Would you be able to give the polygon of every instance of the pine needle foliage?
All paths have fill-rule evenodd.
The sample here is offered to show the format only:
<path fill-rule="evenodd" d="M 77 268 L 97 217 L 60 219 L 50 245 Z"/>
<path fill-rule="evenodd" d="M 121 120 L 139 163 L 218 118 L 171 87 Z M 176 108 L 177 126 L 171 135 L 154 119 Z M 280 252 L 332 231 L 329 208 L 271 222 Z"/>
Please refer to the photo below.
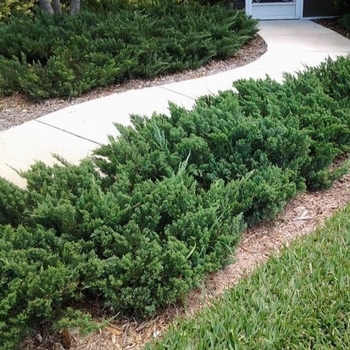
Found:
<path fill-rule="evenodd" d="M 36 325 L 51 324 L 56 328 L 63 324 L 73 324 L 72 316 L 78 313 L 71 307 L 94 300 L 112 315 L 120 314 L 146 318 L 165 306 L 178 301 L 184 301 L 189 291 L 199 285 L 208 273 L 217 270 L 229 262 L 245 226 L 274 219 L 289 199 L 305 189 L 313 190 L 327 187 L 349 167 L 349 163 L 330 172 L 329 167 L 336 158 L 347 154 L 350 146 L 349 97 L 350 57 L 328 60 L 316 68 L 311 68 L 294 76 L 287 75 L 282 85 L 270 79 L 256 81 L 244 80 L 234 83 L 239 93 L 228 91 L 198 99 L 192 111 L 170 104 L 170 117 L 156 113 L 149 119 L 133 115 L 131 127 L 116 126 L 121 135 L 97 150 L 92 158 L 83 160 L 79 165 L 72 165 L 57 156 L 58 164 L 51 167 L 39 162 L 21 175 L 27 180 L 27 189 L 20 189 L 0 178 L 0 342 L 4 349 L 17 349 L 19 340 Z"/>
<path fill-rule="evenodd" d="M 9 20 L 0 24 L 0 94 L 6 95 L 20 92 L 35 100 L 53 97 L 75 97 L 96 87 L 120 83 L 135 78 L 148 78 L 167 73 L 171 73 L 199 67 L 213 59 L 225 59 L 232 56 L 251 38 L 257 34 L 257 22 L 238 10 L 227 10 L 222 6 L 206 6 L 190 2 L 179 2 L 174 0 L 130 2 L 126 0 L 109 1 L 96 2 L 91 8 L 87 3 L 85 9 L 77 16 L 50 16 L 37 10 L 36 16 L 14 16 Z"/>

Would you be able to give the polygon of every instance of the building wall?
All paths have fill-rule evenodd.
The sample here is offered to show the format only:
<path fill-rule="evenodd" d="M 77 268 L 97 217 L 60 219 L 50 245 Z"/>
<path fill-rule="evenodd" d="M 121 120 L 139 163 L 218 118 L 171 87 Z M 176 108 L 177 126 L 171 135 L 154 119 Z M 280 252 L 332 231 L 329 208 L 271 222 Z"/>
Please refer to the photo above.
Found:
<path fill-rule="evenodd" d="M 241 9 L 245 8 L 245 0 L 237 0 L 234 2 L 234 6 L 239 9 Z"/>
<path fill-rule="evenodd" d="M 304 0 L 303 11 L 303 17 L 315 17 L 330 16 L 334 15 L 333 4 L 333 0 Z"/>
<path fill-rule="evenodd" d="M 333 5 L 333 0 L 304 0 L 303 3 L 302 17 L 322 17 L 333 16 L 335 15 Z M 230 0 L 229 1 L 230 4 L 233 1 L 233 8 L 244 9 L 245 7 L 246 0 Z M 275 0 L 270 2 L 276 2 Z M 262 2 L 266 2 L 264 1 L 262 0 Z M 247 1 L 253 1 L 249 0 Z"/>

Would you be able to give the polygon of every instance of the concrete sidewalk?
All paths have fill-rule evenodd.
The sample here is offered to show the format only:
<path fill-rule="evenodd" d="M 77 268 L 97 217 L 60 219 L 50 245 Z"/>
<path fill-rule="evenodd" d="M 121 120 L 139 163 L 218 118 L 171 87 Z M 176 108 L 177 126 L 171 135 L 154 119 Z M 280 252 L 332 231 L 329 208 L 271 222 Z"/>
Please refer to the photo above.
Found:
<path fill-rule="evenodd" d="M 334 32 L 310 21 L 302 20 L 295 21 L 268 21 L 260 23 L 260 34 L 268 46 L 267 52 L 256 61 L 236 69 L 201 78 L 116 94 L 69 107 L 15 127 L 0 133 L 0 176 L 5 178 L 20 186 L 25 186 L 25 181 L 12 169 L 26 170 L 37 160 L 41 160 L 49 164 L 53 163 L 52 154 L 58 154 L 71 162 L 76 163 L 81 159 L 91 154 L 92 150 L 102 144 L 107 142 L 107 134 L 117 135 L 113 123 L 117 122 L 126 125 L 130 124 L 130 114 L 138 114 L 149 116 L 155 111 L 167 114 L 169 101 L 188 108 L 192 108 L 196 98 L 202 95 L 214 94 L 221 90 L 231 89 L 233 81 L 243 78 L 264 78 L 267 74 L 277 80 L 282 80 L 283 71 L 292 73 L 303 69 L 305 65 L 310 66 L 317 65 L 329 56 L 333 58 L 342 55 L 350 54 L 350 41 Z"/>

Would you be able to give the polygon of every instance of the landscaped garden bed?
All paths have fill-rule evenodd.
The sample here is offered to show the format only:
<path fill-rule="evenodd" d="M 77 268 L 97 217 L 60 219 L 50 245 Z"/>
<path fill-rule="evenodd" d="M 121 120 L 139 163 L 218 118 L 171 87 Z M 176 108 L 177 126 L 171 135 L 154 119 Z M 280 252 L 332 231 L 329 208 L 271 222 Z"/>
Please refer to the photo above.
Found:
<path fill-rule="evenodd" d="M 350 144 L 349 119 L 349 92 L 350 59 L 340 58 L 334 62 L 330 60 L 295 77 L 287 75 L 282 85 L 269 79 L 241 81 L 234 83 L 238 93 L 227 91 L 218 95 L 200 98 L 191 112 L 172 104 L 169 117 L 157 114 L 149 119 L 133 116 L 133 127 L 118 126 L 120 137 L 97 150 L 94 157 L 74 166 L 66 163 L 49 167 L 39 162 L 23 175 L 29 184 L 23 191 L 4 180 L 0 181 L 0 249 L 1 255 L 0 319 L 1 341 L 5 349 L 16 347 L 20 339 L 33 327 L 50 323 L 56 329 L 83 326 L 84 320 L 76 309 L 92 301 L 98 302 L 107 314 L 148 317 L 168 304 L 185 299 L 189 291 L 200 284 L 208 273 L 219 269 L 228 263 L 245 227 L 264 221 L 273 220 L 289 199 L 301 191 L 326 188 L 345 171 L 346 167 L 328 170 L 333 161 L 348 152 Z"/>
<path fill-rule="evenodd" d="M 200 5 L 196 2 L 160 1 L 143 1 L 133 2 L 125 0 L 103 0 L 84 3 L 83 11 L 77 16 L 52 16 L 39 12 L 15 15 L 0 22 L 0 95 L 21 93 L 34 100 L 38 100 L 56 97 L 73 98 L 96 88 L 124 82 L 132 79 L 153 77 L 200 67 L 214 59 L 226 59 L 236 54 L 243 44 L 257 34 L 257 21 L 247 17 L 243 11 L 229 10 L 221 6 Z"/>
<path fill-rule="evenodd" d="M 322 229 L 317 230 L 317 232 L 297 241 L 261 266 L 250 276 L 242 280 L 236 287 L 229 290 L 218 300 L 212 301 L 211 305 L 195 316 L 175 322 L 159 341 L 148 345 L 145 349 L 234 349 L 238 348 L 253 349 L 292 349 L 329 348 L 344 349 L 349 348 L 350 344 L 349 315 L 350 311 L 350 233 L 349 226 L 350 204 L 331 218 Z"/>

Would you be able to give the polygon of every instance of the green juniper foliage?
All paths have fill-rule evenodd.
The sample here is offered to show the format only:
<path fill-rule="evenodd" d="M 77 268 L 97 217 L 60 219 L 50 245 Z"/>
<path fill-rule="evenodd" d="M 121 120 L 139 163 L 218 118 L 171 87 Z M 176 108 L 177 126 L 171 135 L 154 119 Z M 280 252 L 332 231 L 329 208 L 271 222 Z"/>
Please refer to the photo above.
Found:
<path fill-rule="evenodd" d="M 126 0 L 113 1 L 109 0 L 90 5 L 85 4 L 84 10 L 77 16 L 51 16 L 39 12 L 34 16 L 22 14 L 0 23 L 0 94 L 22 93 L 33 99 L 43 99 L 53 97 L 74 97 L 94 88 L 122 82 L 136 78 L 148 78 L 167 73 L 171 73 L 201 66 L 213 59 L 225 59 L 237 53 L 244 43 L 257 34 L 257 21 L 247 17 L 243 11 L 227 10 L 222 6 L 204 6 L 197 3 L 178 2 L 174 0 L 158 1 L 146 1 L 133 3 Z"/>
<path fill-rule="evenodd" d="M 290 247 L 284 249 L 279 257 L 273 257 L 247 278 L 242 280 L 238 285 L 225 293 L 223 297 L 213 302 L 211 306 L 189 319 L 183 319 L 173 324 L 160 340 L 146 346 L 146 350 L 155 349 L 194 349 L 198 350 L 217 349 L 261 349 L 265 350 L 290 349 L 348 349 L 350 345 L 350 330 L 349 326 L 350 306 L 350 228 L 349 224 L 350 206 L 348 205 L 345 209 L 337 213 L 326 223 L 325 227 L 295 243 Z"/>
<path fill-rule="evenodd" d="M 198 188 L 195 181 L 181 171 L 162 181 L 145 181 L 136 186 L 130 194 L 126 189 L 127 183 L 122 181 L 105 190 L 100 187 L 101 180 L 89 160 L 78 166 L 71 165 L 48 167 L 39 162 L 27 173 L 23 174 L 28 181 L 28 187 L 21 200 L 24 206 L 14 206 L 11 211 L 15 225 L 0 225 L 1 276 L 0 303 L 0 331 L 2 343 L 8 348 L 23 336 L 32 322 L 58 322 L 66 315 L 61 311 L 74 301 L 98 298 L 113 313 L 123 312 L 143 316 L 150 315 L 164 305 L 174 302 L 183 297 L 203 278 L 204 274 L 218 269 L 228 261 L 228 255 L 239 239 L 243 226 L 241 215 L 231 215 L 238 204 L 235 185 L 229 191 L 223 182 L 217 182 L 207 192 Z M 0 197 L 6 197 L 10 186 L 5 180 L 1 180 Z M 3 215 L 8 211 L 6 206 Z"/>
<path fill-rule="evenodd" d="M 317 189 L 329 186 L 339 174 L 330 172 L 328 168 L 337 156 L 349 151 L 350 131 L 350 99 L 350 87 L 349 83 L 350 71 L 350 59 L 343 57 L 334 62 L 329 59 L 316 68 L 311 68 L 294 76 L 286 74 L 284 83 L 280 84 L 269 79 L 256 81 L 250 80 L 239 81 L 234 84 L 238 91 L 239 103 L 245 116 L 249 117 L 253 115 L 257 117 L 270 118 L 281 121 L 287 125 L 294 125 L 307 134 L 309 139 L 307 157 L 297 161 L 298 171 L 305 180 L 308 189 Z M 290 151 L 300 153 L 306 144 L 297 144 L 287 143 L 289 147 L 296 147 Z M 282 147 L 282 154 L 285 155 Z"/>
<path fill-rule="evenodd" d="M 348 14 L 350 14 L 350 5 L 348 1 L 349 0 L 333 0 L 333 4 L 334 10 L 336 14 L 342 16 Z"/>
<path fill-rule="evenodd" d="M 166 305 L 185 299 L 188 292 L 200 284 L 207 273 L 217 270 L 228 263 L 245 227 L 263 221 L 274 219 L 290 198 L 300 191 L 327 187 L 348 168 L 348 163 L 330 172 L 329 165 L 339 156 L 346 155 L 350 146 L 349 123 L 349 98 L 350 58 L 340 58 L 336 61 L 328 60 L 316 68 L 310 68 L 294 77 L 287 75 L 283 85 L 268 79 L 256 81 L 248 80 L 234 83 L 239 93 L 228 91 L 200 98 L 191 112 L 171 104 L 169 117 L 156 113 L 149 119 L 133 116 L 133 127 L 117 126 L 120 136 L 97 150 L 92 158 L 84 160 L 78 165 L 72 165 L 57 156 L 58 164 L 49 167 L 39 161 L 22 175 L 27 181 L 27 189 L 21 189 L 0 178 L 0 342 L 5 350 L 17 348 L 20 340 L 35 326 L 51 323 L 56 329 L 65 324 L 73 324 L 78 311 L 71 307 L 94 300 L 112 315 L 120 314 L 147 318 Z M 80 324 L 86 326 L 87 315 Z"/>
<path fill-rule="evenodd" d="M 349 9 L 349 13 L 345 14 L 340 20 L 339 18 L 339 23 L 346 29 L 349 34 L 350 32 L 350 7 Z"/>

